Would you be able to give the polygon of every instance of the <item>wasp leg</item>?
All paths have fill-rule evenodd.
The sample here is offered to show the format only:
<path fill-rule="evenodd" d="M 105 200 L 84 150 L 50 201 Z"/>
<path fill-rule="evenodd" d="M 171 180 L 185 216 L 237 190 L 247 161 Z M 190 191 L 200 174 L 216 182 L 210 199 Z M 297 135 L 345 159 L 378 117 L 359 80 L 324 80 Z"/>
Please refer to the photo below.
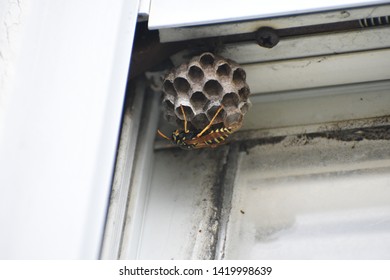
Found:
<path fill-rule="evenodd" d="M 164 134 L 159 130 L 157 130 L 157 132 L 161 137 L 166 139 L 170 141 L 172 140 Z"/>
<path fill-rule="evenodd" d="M 215 114 L 209 123 L 197 136 L 197 137 L 201 137 L 211 126 L 221 110 L 223 109 L 223 106 L 220 106 L 220 107 Z"/>
<path fill-rule="evenodd" d="M 187 132 L 188 134 L 189 130 L 187 130 L 187 121 L 183 106 L 181 105 L 180 105 L 184 120 L 184 130 L 186 134 Z"/>

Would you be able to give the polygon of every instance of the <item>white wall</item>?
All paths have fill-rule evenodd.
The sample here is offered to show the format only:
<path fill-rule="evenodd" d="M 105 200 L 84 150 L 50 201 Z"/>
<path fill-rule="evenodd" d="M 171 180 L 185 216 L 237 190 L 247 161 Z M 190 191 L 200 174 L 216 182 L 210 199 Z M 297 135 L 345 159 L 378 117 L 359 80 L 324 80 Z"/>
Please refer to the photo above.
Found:
<path fill-rule="evenodd" d="M 14 1 L 0 0 L 0 219 L 0 258 L 48 258 L 97 258 L 99 253 L 109 194 L 131 49 L 139 1 L 77 0 L 56 1 L 40 0 L 32 2 L 24 0 Z"/>

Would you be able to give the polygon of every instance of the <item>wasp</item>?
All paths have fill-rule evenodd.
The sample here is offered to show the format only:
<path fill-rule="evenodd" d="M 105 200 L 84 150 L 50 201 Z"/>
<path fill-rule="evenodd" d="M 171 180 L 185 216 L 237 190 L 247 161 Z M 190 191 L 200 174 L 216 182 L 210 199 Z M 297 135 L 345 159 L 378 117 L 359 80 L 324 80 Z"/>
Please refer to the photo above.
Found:
<path fill-rule="evenodd" d="M 201 130 L 194 130 L 192 131 L 187 128 L 187 121 L 185 113 L 182 105 L 180 105 L 184 120 L 184 130 L 177 130 L 173 132 L 171 138 L 170 138 L 164 134 L 159 130 L 156 131 L 161 137 L 170 141 L 174 144 L 178 146 L 183 149 L 195 149 L 209 147 L 214 148 L 224 143 L 227 137 L 232 133 L 233 133 L 233 129 L 224 127 L 215 129 L 210 131 L 211 126 L 218 115 L 223 108 L 223 106 L 220 106 L 213 117 L 205 128 Z"/>

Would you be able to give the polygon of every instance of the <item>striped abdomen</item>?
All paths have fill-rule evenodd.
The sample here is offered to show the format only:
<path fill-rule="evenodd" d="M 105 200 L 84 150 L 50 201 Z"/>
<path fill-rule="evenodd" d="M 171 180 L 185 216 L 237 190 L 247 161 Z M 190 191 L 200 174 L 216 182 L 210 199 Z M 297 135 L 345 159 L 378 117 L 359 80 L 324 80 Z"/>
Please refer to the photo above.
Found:
<path fill-rule="evenodd" d="M 223 127 L 223 128 L 218 129 L 210 131 L 209 133 L 200 137 L 196 137 L 189 140 L 185 141 L 187 145 L 194 145 L 194 148 L 200 148 L 208 146 L 214 147 L 224 142 L 227 138 L 232 132 L 232 129 Z"/>

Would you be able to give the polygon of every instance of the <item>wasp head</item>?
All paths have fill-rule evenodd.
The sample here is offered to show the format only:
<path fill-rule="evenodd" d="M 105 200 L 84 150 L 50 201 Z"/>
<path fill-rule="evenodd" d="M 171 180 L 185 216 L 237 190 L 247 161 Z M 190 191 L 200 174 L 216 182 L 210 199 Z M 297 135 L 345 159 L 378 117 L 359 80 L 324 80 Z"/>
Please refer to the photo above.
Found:
<path fill-rule="evenodd" d="M 193 144 L 188 144 L 187 141 L 193 139 L 195 136 L 196 138 L 196 132 L 190 131 L 185 132 L 184 130 L 178 131 L 180 130 L 177 130 L 172 133 L 172 143 L 179 146 L 180 148 L 185 149 L 191 149 L 195 147 L 195 145 Z"/>

